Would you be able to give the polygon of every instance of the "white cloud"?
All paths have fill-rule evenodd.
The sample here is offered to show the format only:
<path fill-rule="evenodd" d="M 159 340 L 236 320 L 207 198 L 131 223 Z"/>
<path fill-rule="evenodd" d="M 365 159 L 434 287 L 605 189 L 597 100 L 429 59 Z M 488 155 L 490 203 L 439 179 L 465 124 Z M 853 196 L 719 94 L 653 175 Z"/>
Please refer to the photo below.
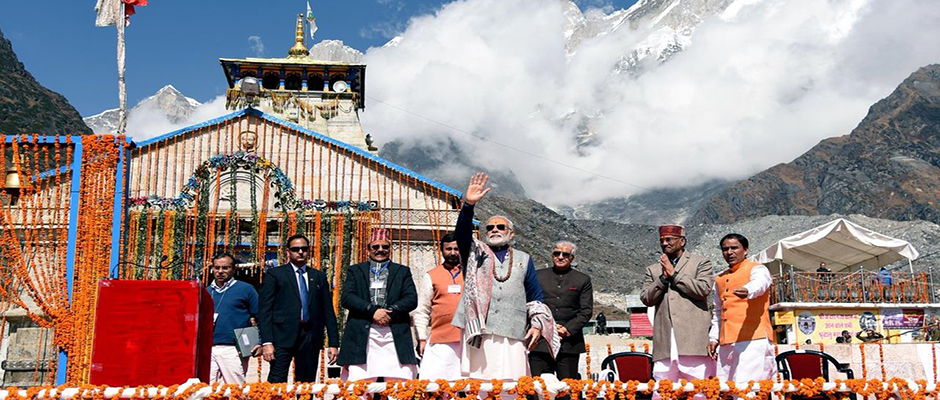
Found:
<path fill-rule="evenodd" d="M 253 35 L 248 37 L 249 46 L 249 50 L 255 53 L 256 57 L 261 57 L 264 55 L 265 47 L 263 42 L 260 36 Z"/>
<path fill-rule="evenodd" d="M 131 110 L 128 117 L 127 126 L 128 135 L 136 141 L 144 140 L 174 131 L 192 125 L 222 116 L 230 112 L 225 109 L 225 96 L 221 95 L 196 107 L 188 118 L 177 123 L 171 122 L 164 111 L 159 109 L 156 103 L 145 103 Z"/>
<path fill-rule="evenodd" d="M 368 50 L 368 95 L 459 129 L 643 187 L 672 187 L 693 185 L 711 177 L 740 179 L 781 162 L 788 162 L 824 138 L 847 134 L 858 124 L 871 104 L 889 94 L 905 77 L 923 65 L 939 62 L 940 6 L 934 1 L 802 1 L 795 4 L 783 0 L 739 1 L 720 17 L 710 17 L 697 27 L 689 47 L 668 61 L 635 78 L 611 73 L 618 61 L 649 33 L 642 28 L 624 29 L 582 42 L 575 53 L 566 59 L 564 3 L 535 0 L 465 0 L 448 4 L 434 14 L 412 18 L 399 45 Z M 549 204 L 571 204 L 636 193 L 636 188 L 595 177 L 484 142 L 369 100 L 363 119 L 366 130 L 382 142 L 400 138 L 416 142 L 447 135 L 475 150 L 470 156 L 496 168 L 511 169 L 519 177 L 531 197 Z M 600 115 L 589 123 L 602 145 L 585 149 L 581 156 L 573 149 L 577 123 L 551 122 L 573 111 L 586 115 Z"/>

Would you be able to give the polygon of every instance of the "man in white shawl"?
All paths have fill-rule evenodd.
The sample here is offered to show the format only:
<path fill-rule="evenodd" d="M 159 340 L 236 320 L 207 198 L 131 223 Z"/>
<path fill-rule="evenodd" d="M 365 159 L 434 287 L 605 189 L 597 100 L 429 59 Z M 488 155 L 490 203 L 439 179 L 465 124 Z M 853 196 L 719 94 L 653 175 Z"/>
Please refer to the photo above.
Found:
<path fill-rule="evenodd" d="M 461 328 L 464 342 L 461 372 L 472 379 L 516 381 L 519 377 L 530 375 L 526 350 L 533 348 L 541 336 L 549 343 L 553 358 L 557 355 L 560 344 L 551 312 L 543 302 L 543 296 L 534 265 L 528 254 L 513 248 L 512 243 L 515 233 L 513 222 L 503 216 L 491 216 L 484 225 L 480 240 L 473 238 L 473 225 L 474 205 L 490 191 L 486 186 L 488 175 L 479 172 L 471 178 L 457 222 L 455 232 L 465 271 L 464 291 L 452 322 L 454 326 Z"/>

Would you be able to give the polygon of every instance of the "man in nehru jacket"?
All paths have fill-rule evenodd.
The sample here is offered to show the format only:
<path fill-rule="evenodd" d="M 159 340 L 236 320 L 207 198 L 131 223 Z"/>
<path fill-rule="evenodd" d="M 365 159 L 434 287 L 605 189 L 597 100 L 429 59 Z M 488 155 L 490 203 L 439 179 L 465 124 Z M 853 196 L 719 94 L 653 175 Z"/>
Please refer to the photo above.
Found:
<path fill-rule="evenodd" d="M 349 267 L 342 289 L 341 305 L 349 311 L 337 364 L 344 366 L 342 376 L 344 380 L 357 380 L 383 378 L 388 381 L 414 379 L 417 371 L 417 361 L 411 334 L 411 318 L 409 313 L 416 308 L 418 299 L 410 268 L 390 261 L 391 239 L 388 229 L 376 229 L 369 239 L 369 260 Z"/>
<path fill-rule="evenodd" d="M 530 374 L 526 351 L 533 348 L 541 335 L 549 343 L 552 358 L 556 356 L 560 345 L 551 312 L 543 302 L 543 293 L 537 278 L 535 268 L 528 254 L 513 248 L 512 241 L 515 235 L 514 224 L 505 216 L 493 216 L 486 221 L 480 240 L 473 238 L 473 225 L 474 205 L 491 190 L 485 186 L 488 179 L 486 174 L 478 173 L 471 178 L 457 222 L 455 232 L 464 267 L 465 286 L 452 324 L 463 329 L 462 373 L 473 379 L 499 379 L 513 381 Z"/>
<path fill-rule="evenodd" d="M 532 376 L 538 376 L 545 373 L 554 373 L 558 379 L 579 379 L 578 369 L 579 355 L 585 352 L 585 344 L 582 329 L 593 314 L 593 289 L 590 276 L 571 268 L 576 255 L 577 246 L 569 241 L 559 241 L 554 244 L 551 255 L 553 264 L 552 268 L 545 268 L 537 271 L 537 276 L 544 294 L 544 301 L 549 307 L 555 320 L 555 332 L 561 339 L 561 347 L 556 357 L 551 357 L 549 347 L 544 340 L 540 340 L 535 349 L 528 354 Z"/>
<path fill-rule="evenodd" d="M 338 340 L 338 327 L 333 308 L 331 289 L 325 274 L 321 271 L 307 267 L 310 243 L 304 235 L 293 235 L 286 241 L 289 263 L 271 269 L 265 274 L 260 291 L 259 333 L 264 343 L 262 349 L 263 359 L 271 363 L 267 382 L 286 383 L 292 359 L 294 363 L 295 382 L 315 382 L 319 354 L 324 345 L 324 339 L 328 339 L 327 355 L 331 363 L 336 359 Z"/>
<path fill-rule="evenodd" d="M 723 237 L 719 242 L 722 254 L 729 267 L 715 278 L 714 314 L 709 335 L 709 352 L 713 359 L 717 359 L 717 377 L 723 381 L 747 382 L 773 379 L 777 372 L 773 339 L 773 330 L 769 314 L 769 289 L 772 283 L 772 278 L 766 266 L 747 259 L 749 240 L 740 234 L 732 233 Z"/>
<path fill-rule="evenodd" d="M 711 319 L 707 300 L 715 282 L 712 263 L 706 258 L 686 252 L 686 232 L 684 227 L 677 225 L 659 226 L 659 243 L 662 250 L 658 262 L 646 267 L 644 283 L 641 294 L 641 300 L 647 307 L 655 307 L 653 346 L 653 377 L 657 380 L 703 379 L 715 374 L 715 365 L 708 352 L 708 335 Z"/>
<path fill-rule="evenodd" d="M 421 281 L 422 289 L 419 293 L 419 304 L 413 316 L 419 340 L 419 353 L 422 357 L 419 373 L 419 378 L 433 381 L 438 379 L 457 380 L 462 378 L 460 371 L 460 356 L 462 352 L 461 331 L 451 323 L 461 296 L 464 281 L 461 269 L 461 261 L 455 235 L 449 232 L 440 239 L 440 247 L 444 262 L 427 272 Z"/>

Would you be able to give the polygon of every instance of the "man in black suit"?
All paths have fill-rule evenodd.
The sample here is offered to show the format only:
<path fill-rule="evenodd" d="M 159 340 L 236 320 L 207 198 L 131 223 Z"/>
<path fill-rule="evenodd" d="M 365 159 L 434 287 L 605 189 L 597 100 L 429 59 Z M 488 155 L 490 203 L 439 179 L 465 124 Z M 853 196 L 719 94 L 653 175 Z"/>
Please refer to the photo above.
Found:
<path fill-rule="evenodd" d="M 556 323 L 556 332 L 561 338 L 560 352 L 553 358 L 544 339 L 540 340 L 534 350 L 529 353 L 530 370 L 533 376 L 538 376 L 544 373 L 554 373 L 558 379 L 579 379 L 578 364 L 580 354 L 585 352 L 585 344 L 582 329 L 593 314 L 593 287 L 589 276 L 571 268 L 577 248 L 574 243 L 567 241 L 555 242 L 552 253 L 553 267 L 537 270 L 537 276 L 542 288 L 545 303 L 551 310 Z"/>
<path fill-rule="evenodd" d="M 337 355 L 338 333 L 337 323 L 332 304 L 331 288 L 324 273 L 306 266 L 309 253 L 309 241 L 304 235 L 294 235 L 287 239 L 288 263 L 271 269 L 264 274 L 259 296 L 260 335 L 264 343 L 262 349 L 263 359 L 271 363 L 267 382 L 278 383 L 286 382 L 292 358 L 295 362 L 295 382 L 315 382 L 319 354 L 324 345 L 324 328 L 328 339 L 327 355 L 331 363 L 335 361 Z"/>
<path fill-rule="evenodd" d="M 342 289 L 341 305 L 349 311 L 337 364 L 344 366 L 342 379 L 353 381 L 357 380 L 383 378 L 387 380 L 398 379 L 413 379 L 417 371 L 417 360 L 411 334 L 409 312 L 417 307 L 417 292 L 409 267 L 389 261 L 391 246 L 388 230 L 378 229 L 372 233 L 369 243 L 370 260 L 349 267 Z"/>

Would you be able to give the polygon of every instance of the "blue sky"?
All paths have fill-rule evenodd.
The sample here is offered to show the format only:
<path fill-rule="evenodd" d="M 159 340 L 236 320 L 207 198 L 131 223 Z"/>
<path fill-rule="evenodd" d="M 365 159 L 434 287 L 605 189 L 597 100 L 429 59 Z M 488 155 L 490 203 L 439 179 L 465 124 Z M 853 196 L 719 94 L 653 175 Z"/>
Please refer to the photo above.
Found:
<path fill-rule="evenodd" d="M 226 85 L 218 61 L 218 57 L 240 57 L 255 56 L 249 37 L 258 36 L 263 44 L 265 57 L 283 57 L 292 44 L 295 15 L 305 10 L 305 0 L 271 1 L 215 0 L 211 1 L 151 0 L 148 6 L 139 8 L 127 30 L 127 81 L 129 106 L 150 95 L 166 84 L 171 84 L 188 96 L 204 102 L 224 92 Z M 94 27 L 94 0 L 61 1 L 6 0 L 0 13 L 0 29 L 30 73 L 43 85 L 64 95 L 84 117 L 117 106 L 117 86 L 115 53 L 116 31 L 114 27 Z M 318 24 L 317 40 L 338 39 L 363 52 L 370 47 L 379 46 L 405 28 L 411 17 L 435 12 L 447 1 L 429 0 L 317 0 L 311 2 Z M 580 0 L 581 7 L 627 7 L 633 0 Z"/>

